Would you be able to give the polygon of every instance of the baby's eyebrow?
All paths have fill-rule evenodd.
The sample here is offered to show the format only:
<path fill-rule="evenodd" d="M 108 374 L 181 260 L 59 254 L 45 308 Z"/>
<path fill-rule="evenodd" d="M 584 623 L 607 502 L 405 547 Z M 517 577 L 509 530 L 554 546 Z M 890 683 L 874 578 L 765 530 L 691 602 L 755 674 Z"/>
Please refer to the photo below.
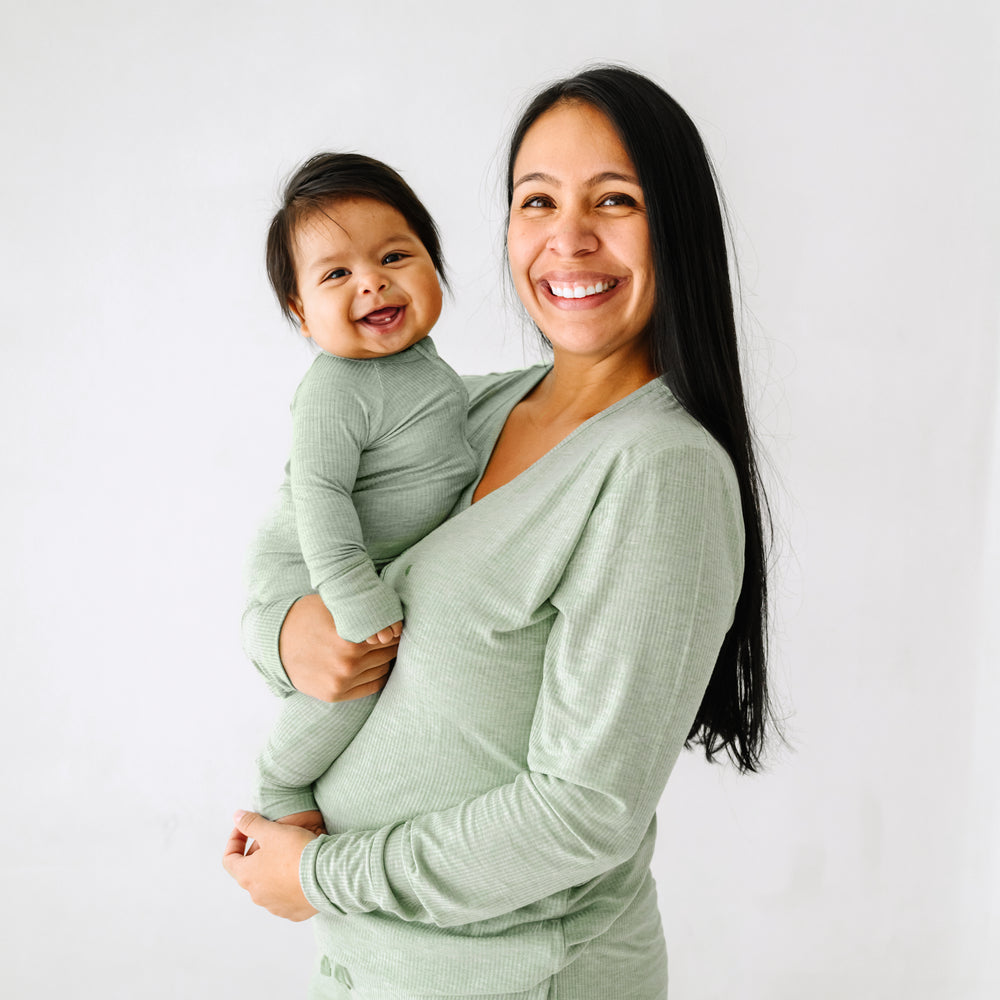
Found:
<path fill-rule="evenodd" d="M 325 270 L 334 264 L 341 263 L 344 254 L 334 253 L 315 258 L 306 262 L 305 267 L 309 270 Z M 413 244 L 420 244 L 419 238 L 409 231 L 402 231 L 384 239 L 381 243 L 383 248 L 391 245 L 404 243 Z"/>
<path fill-rule="evenodd" d="M 327 255 L 322 257 L 313 259 L 307 263 L 307 267 L 311 269 L 326 268 L 339 261 L 340 257 L 339 255 Z"/>
<path fill-rule="evenodd" d="M 419 239 L 412 233 L 408 231 L 404 231 L 394 235 L 392 235 L 383 240 L 383 244 L 397 243 L 405 241 L 412 242 L 419 242 Z"/>

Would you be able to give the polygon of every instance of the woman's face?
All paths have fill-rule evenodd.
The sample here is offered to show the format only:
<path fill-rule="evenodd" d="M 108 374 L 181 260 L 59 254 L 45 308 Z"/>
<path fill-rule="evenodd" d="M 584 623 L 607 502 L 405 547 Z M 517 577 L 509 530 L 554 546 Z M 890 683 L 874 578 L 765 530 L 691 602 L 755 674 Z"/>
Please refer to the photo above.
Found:
<path fill-rule="evenodd" d="M 507 238 L 510 267 L 517 292 L 526 309 L 556 351 L 599 359 L 623 352 L 647 359 L 646 333 L 653 309 L 655 293 L 653 267 L 643 193 L 632 163 L 608 119 L 589 104 L 559 104 L 541 116 L 527 132 L 514 162 L 513 193 Z"/>

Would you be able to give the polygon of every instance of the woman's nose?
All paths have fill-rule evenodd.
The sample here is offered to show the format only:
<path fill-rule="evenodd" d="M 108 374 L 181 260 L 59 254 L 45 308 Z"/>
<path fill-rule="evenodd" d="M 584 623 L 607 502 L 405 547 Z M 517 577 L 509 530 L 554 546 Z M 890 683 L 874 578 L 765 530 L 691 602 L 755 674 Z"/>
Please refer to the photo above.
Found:
<path fill-rule="evenodd" d="M 566 212 L 561 214 L 554 222 L 553 229 L 547 242 L 547 247 L 562 257 L 572 257 L 593 252 L 598 248 L 598 239 L 587 215 L 583 213 Z"/>

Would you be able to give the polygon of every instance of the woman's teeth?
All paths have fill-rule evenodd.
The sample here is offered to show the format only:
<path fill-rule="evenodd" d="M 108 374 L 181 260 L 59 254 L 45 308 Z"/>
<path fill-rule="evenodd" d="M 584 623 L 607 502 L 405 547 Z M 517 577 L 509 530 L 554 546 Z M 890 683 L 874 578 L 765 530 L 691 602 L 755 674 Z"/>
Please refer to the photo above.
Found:
<path fill-rule="evenodd" d="M 577 284 L 560 284 L 549 282 L 550 292 L 557 297 L 578 299 L 596 295 L 611 289 L 617 284 L 617 280 L 609 280 L 587 285 Z"/>

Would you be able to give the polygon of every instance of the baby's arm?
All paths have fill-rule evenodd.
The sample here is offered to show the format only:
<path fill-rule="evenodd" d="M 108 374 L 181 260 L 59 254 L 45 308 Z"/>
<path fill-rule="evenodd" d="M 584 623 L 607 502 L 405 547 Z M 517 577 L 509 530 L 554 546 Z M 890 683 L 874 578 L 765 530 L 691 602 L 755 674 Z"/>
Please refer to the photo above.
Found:
<path fill-rule="evenodd" d="M 382 421 L 382 396 L 376 368 L 368 363 L 321 356 L 315 361 L 297 391 L 293 407 L 293 442 L 290 469 L 290 480 L 299 540 L 313 589 L 318 592 L 335 619 L 341 637 L 360 643 L 401 621 L 402 608 L 395 592 L 380 580 L 366 548 L 361 524 L 352 497 L 362 453 L 377 435 Z"/>

